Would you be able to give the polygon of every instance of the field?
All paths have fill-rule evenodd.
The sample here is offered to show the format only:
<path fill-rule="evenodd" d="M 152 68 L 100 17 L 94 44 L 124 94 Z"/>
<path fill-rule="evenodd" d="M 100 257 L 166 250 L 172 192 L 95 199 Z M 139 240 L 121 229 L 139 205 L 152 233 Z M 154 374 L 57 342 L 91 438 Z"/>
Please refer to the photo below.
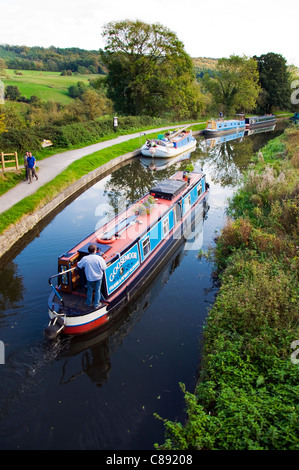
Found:
<path fill-rule="evenodd" d="M 198 70 L 215 69 L 217 65 L 218 59 L 210 58 L 205 58 L 199 57 L 197 58 L 192 58 L 192 61 L 195 68 L 198 68 Z"/>
<path fill-rule="evenodd" d="M 49 101 L 49 100 L 66 104 L 70 103 L 72 99 L 68 94 L 68 87 L 75 85 L 79 80 L 87 84 L 90 79 L 96 79 L 99 75 L 94 74 L 65 76 L 60 75 L 60 72 L 39 71 L 23 70 L 19 72 L 23 75 L 16 75 L 13 70 L 6 69 L 6 74 L 8 78 L 1 78 L 5 86 L 11 85 L 18 87 L 22 95 L 29 99 L 33 94 L 44 101 Z"/>

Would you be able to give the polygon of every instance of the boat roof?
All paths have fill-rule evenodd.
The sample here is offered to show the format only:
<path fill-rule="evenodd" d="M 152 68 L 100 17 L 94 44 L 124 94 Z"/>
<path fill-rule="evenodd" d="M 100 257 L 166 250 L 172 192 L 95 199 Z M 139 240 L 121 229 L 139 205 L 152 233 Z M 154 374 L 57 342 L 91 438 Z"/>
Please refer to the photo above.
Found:
<path fill-rule="evenodd" d="M 69 258 L 77 253 L 84 254 L 88 254 L 88 247 L 91 243 L 96 245 L 99 254 L 101 254 L 107 263 L 124 251 L 146 233 L 147 229 L 158 221 L 162 217 L 167 214 L 173 204 L 177 202 L 181 196 L 188 192 L 192 186 L 199 182 L 205 174 L 194 172 L 187 173 L 190 180 L 188 186 L 184 178 L 184 172 L 180 171 L 170 178 L 160 182 L 149 191 L 149 193 L 131 205 L 129 207 L 86 238 L 66 253 L 60 257 L 60 259 Z M 149 203 L 149 198 L 155 201 L 154 205 Z M 146 211 L 150 206 L 150 210 Z"/>
<path fill-rule="evenodd" d="M 276 116 L 272 114 L 267 114 L 269 115 L 263 115 L 257 116 L 259 115 L 250 116 L 246 119 L 250 119 L 255 118 L 253 119 L 262 118 L 272 118 Z"/>

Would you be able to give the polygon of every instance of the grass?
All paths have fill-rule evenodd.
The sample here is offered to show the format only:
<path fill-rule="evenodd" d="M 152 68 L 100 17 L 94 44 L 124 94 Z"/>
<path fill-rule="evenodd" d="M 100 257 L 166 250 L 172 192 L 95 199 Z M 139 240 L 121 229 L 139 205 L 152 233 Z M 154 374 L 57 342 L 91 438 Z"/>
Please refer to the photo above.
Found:
<path fill-rule="evenodd" d="M 63 104 L 71 103 L 72 99 L 68 94 L 68 87 L 75 85 L 78 81 L 82 81 L 87 84 L 89 83 L 88 79 L 94 79 L 100 76 L 95 74 L 83 75 L 61 76 L 59 72 L 36 71 L 24 70 L 20 71 L 23 75 L 16 75 L 13 70 L 6 69 L 7 78 L 3 78 L 2 80 L 6 86 L 10 85 L 18 87 L 22 95 L 29 99 L 33 94 L 44 101 L 50 101 L 59 102 Z"/>
<path fill-rule="evenodd" d="M 4 173 L 0 172 L 0 196 L 6 192 L 24 179 L 24 170 L 21 170 L 17 171 L 9 171 Z"/>

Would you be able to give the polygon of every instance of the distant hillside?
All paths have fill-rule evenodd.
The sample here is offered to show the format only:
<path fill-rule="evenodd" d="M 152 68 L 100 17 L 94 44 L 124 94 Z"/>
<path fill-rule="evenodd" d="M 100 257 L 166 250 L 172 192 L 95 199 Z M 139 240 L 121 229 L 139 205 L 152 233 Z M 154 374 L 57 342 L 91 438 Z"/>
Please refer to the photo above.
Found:
<path fill-rule="evenodd" d="M 192 59 L 194 66 L 199 68 L 200 70 L 205 69 L 215 69 L 217 65 L 218 61 L 218 59 L 212 58 L 199 57 L 197 58 L 192 58 Z"/>
<path fill-rule="evenodd" d="M 38 47 L 19 46 L 9 45 L 0 45 L 0 58 L 4 59 L 7 68 L 14 70 L 27 70 L 38 71 L 61 72 L 71 71 L 72 73 L 85 74 L 106 74 L 107 70 L 101 61 L 99 51 L 91 51 L 78 48 L 59 48 L 52 46 L 48 48 Z M 199 58 L 192 58 L 196 75 L 201 77 L 206 72 L 210 73 L 215 69 L 218 59 L 197 57 Z"/>
<path fill-rule="evenodd" d="M 204 58 L 198 57 L 200 58 L 192 58 L 197 79 L 198 78 L 202 78 L 205 73 L 207 73 L 211 74 L 216 68 L 218 61 L 218 59 L 210 58 Z"/>
<path fill-rule="evenodd" d="M 57 48 L 53 46 L 49 48 L 20 46 L 0 45 L 0 57 L 5 61 L 7 69 L 46 71 L 58 72 L 69 71 L 84 74 L 88 73 L 93 74 L 106 74 L 107 70 L 100 60 L 100 56 L 98 51 L 89 51 L 76 48 Z"/>

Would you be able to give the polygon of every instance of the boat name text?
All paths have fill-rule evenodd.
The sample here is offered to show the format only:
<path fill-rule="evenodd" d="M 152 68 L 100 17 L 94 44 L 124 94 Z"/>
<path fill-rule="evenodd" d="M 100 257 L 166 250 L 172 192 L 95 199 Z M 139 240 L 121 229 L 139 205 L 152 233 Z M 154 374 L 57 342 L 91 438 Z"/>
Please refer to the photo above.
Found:
<path fill-rule="evenodd" d="M 122 257 L 113 269 L 112 273 L 110 274 L 109 279 L 112 283 L 115 277 L 121 269 L 124 263 L 125 263 L 129 260 L 133 259 L 137 259 L 137 253 L 135 252 L 132 252 L 128 253 L 123 256 Z M 121 273 L 122 275 L 122 272 Z"/>

